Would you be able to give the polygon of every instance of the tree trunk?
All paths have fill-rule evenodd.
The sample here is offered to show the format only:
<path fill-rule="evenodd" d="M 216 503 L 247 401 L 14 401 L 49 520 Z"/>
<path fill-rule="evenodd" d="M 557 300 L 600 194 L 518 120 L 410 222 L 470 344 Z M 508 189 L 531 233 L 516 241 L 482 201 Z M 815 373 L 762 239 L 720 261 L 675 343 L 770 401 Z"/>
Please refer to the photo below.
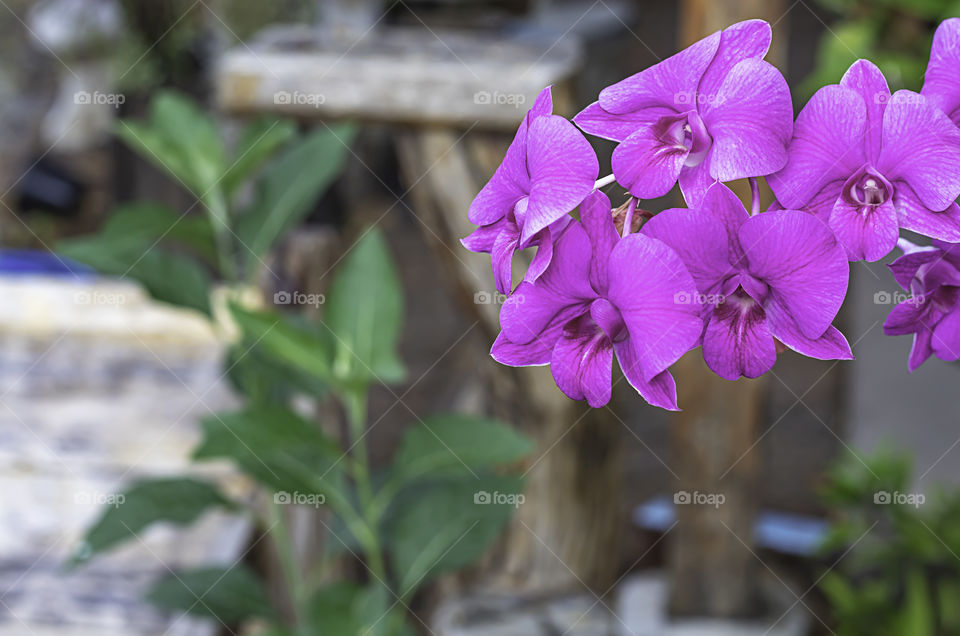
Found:
<path fill-rule="evenodd" d="M 761 422 L 765 381 L 741 379 L 733 383 L 717 377 L 704 365 L 700 351 L 689 352 L 675 367 L 681 411 L 672 418 L 671 441 L 673 464 L 679 479 L 674 498 L 678 524 L 671 532 L 668 554 L 670 582 L 670 609 L 673 614 L 729 617 L 754 615 L 762 610 L 757 573 L 760 565 L 754 551 L 753 532 L 757 512 L 760 461 L 757 443 Z M 681 46 L 686 46 L 710 33 L 747 18 L 761 17 L 782 25 L 783 5 L 778 0 L 684 0 L 681 5 Z M 773 38 L 777 46 L 768 57 L 778 60 L 785 40 Z M 747 201 L 749 189 L 734 187 Z"/>

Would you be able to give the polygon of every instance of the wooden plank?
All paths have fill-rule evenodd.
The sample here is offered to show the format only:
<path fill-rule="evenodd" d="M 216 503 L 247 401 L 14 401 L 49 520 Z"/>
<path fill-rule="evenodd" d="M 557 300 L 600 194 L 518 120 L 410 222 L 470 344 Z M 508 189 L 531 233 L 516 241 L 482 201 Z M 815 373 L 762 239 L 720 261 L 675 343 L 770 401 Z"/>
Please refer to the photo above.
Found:
<path fill-rule="evenodd" d="M 555 34 L 525 33 L 523 37 L 407 27 L 378 28 L 370 31 L 347 50 L 320 48 L 313 29 L 291 27 L 267 31 L 248 47 L 239 47 L 227 52 L 220 61 L 216 75 L 218 105 L 233 115 L 272 113 L 306 119 L 348 118 L 358 120 L 418 124 L 446 124 L 506 130 L 513 130 L 543 87 L 564 82 L 576 70 L 581 58 L 579 39 L 574 36 L 556 39 Z"/>

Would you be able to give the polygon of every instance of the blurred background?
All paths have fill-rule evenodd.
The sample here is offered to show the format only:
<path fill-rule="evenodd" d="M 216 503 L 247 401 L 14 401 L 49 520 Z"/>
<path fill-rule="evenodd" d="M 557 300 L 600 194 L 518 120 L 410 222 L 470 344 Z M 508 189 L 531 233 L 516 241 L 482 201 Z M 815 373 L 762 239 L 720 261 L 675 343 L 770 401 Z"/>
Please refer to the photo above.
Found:
<path fill-rule="evenodd" d="M 882 321 L 903 295 L 883 263 L 852 265 L 849 297 L 838 321 L 858 358 L 852 363 L 822 362 L 784 352 L 766 378 L 730 383 L 710 375 L 694 351 L 676 365 L 682 412 L 673 415 L 648 407 L 619 381 L 610 406 L 596 411 L 567 399 L 553 386 L 548 370 L 501 368 L 488 357 L 500 309 L 486 257 L 463 250 L 468 204 L 499 163 L 521 118 L 544 86 L 553 85 L 555 112 L 570 117 L 594 100 L 599 90 L 736 21 L 763 17 L 774 27 L 771 60 L 791 85 L 796 113 L 820 85 L 834 83 L 858 57 L 876 61 L 893 88 L 920 90 L 934 28 L 960 11 L 957 0 L 397 0 L 0 0 L 0 633 L 7 635 L 422 634 L 473 636 L 792 634 L 960 634 L 960 430 L 954 393 L 960 367 L 933 359 L 908 375 L 909 339 L 883 336 Z M 643 206 L 654 210 L 681 204 L 676 192 Z M 593 140 L 607 175 L 612 143 Z M 345 487 L 320 483 L 349 464 Z M 337 508 L 373 515 L 352 524 Z M 627 194 L 615 184 L 606 190 L 617 206 Z"/>

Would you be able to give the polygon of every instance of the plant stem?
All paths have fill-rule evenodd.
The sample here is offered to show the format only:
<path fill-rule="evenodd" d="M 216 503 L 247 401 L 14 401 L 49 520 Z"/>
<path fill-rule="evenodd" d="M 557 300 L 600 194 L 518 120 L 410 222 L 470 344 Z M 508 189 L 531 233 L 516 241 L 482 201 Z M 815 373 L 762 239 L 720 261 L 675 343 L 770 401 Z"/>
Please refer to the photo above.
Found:
<path fill-rule="evenodd" d="M 751 216 L 757 215 L 760 211 L 760 199 L 758 182 L 756 177 L 749 177 L 748 181 L 750 183 L 752 199 L 751 204 Z"/>
<path fill-rule="evenodd" d="M 270 517 L 270 523 L 268 531 L 278 552 L 281 567 L 288 591 L 291 597 L 294 613 L 294 619 L 298 632 L 307 629 L 306 617 L 308 610 L 308 598 L 305 587 L 301 584 L 302 578 L 287 522 L 282 509 L 279 504 L 271 501 L 269 505 Z"/>
<path fill-rule="evenodd" d="M 367 392 L 365 388 L 348 391 L 345 400 L 349 419 L 350 443 L 354 451 L 351 463 L 353 477 L 356 487 L 361 514 L 370 532 L 365 537 L 361 538 L 369 570 L 375 580 L 372 584 L 382 586 L 387 593 L 384 597 L 384 603 L 388 602 L 390 592 L 386 578 L 387 574 L 383 556 L 379 530 L 380 514 L 376 505 L 370 474 L 369 457 L 365 440 L 367 408 Z M 378 622 L 372 632 L 373 636 L 382 633 L 382 622 Z M 387 617 L 388 633 L 393 631 Z"/>

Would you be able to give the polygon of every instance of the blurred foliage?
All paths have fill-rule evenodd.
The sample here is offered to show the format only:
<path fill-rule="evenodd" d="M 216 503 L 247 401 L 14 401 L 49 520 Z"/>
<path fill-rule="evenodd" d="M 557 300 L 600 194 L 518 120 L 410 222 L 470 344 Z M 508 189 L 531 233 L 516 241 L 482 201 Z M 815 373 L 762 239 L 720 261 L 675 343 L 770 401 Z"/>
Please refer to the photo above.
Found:
<path fill-rule="evenodd" d="M 838 462 L 830 472 L 822 495 L 835 520 L 823 549 L 833 567 L 824 572 L 818 584 L 830 605 L 835 622 L 835 633 L 839 636 L 935 636 L 960 634 L 960 511 L 960 490 L 941 490 L 928 498 L 911 491 L 912 464 L 905 455 L 882 449 L 871 456 L 863 458 L 851 455 Z"/>
<path fill-rule="evenodd" d="M 260 265 L 281 238 L 299 224 L 340 172 L 354 131 L 351 126 L 324 127 L 300 137 L 288 121 L 264 120 L 249 124 L 233 148 L 226 145 L 216 120 L 178 93 L 158 93 L 145 121 L 121 121 L 117 134 L 129 146 L 195 195 L 203 214 L 183 214 L 148 201 L 118 208 L 98 234 L 62 241 L 58 251 L 106 273 L 133 277 L 160 301 L 202 312 L 233 335 L 224 373 L 245 400 L 241 409 L 204 418 L 202 438 L 192 457 L 198 462 L 227 461 L 261 487 L 259 497 L 242 501 L 226 496 L 216 482 L 168 476 L 137 481 L 102 513 L 74 554 L 75 565 L 131 540 L 157 523 L 190 525 L 212 510 L 244 515 L 274 543 L 294 612 L 293 621 L 283 621 L 256 573 L 243 567 L 203 567 L 178 572 L 154 584 L 147 597 L 161 607 L 215 618 L 227 626 L 256 619 L 267 626 L 263 635 L 407 636 L 414 633 L 405 609 L 418 590 L 438 575 L 473 563 L 488 549 L 508 521 L 515 507 L 477 499 L 479 492 L 518 494 L 523 486 L 513 467 L 532 450 L 531 442 L 506 425 L 483 417 L 435 414 L 407 429 L 392 463 L 373 475 L 366 450 L 368 393 L 372 386 L 402 383 L 407 372 L 397 353 L 404 311 L 402 288 L 384 236 L 375 228 L 366 229 L 338 265 L 319 320 L 268 310 L 248 297 Z M 318 564 L 303 564 L 295 551 L 287 522 L 288 505 L 309 505 L 329 511 L 325 554 Z M 349 432 L 342 440 L 324 431 L 341 429 L 339 420 L 323 425 L 293 409 L 293 397 L 336 401 L 347 415 Z M 344 558 L 345 549 L 364 562 L 370 575 L 361 581 L 335 581 L 328 576 L 332 559 Z M 228 301 L 219 313 L 210 299 L 217 279 L 226 285 Z"/>
<path fill-rule="evenodd" d="M 816 53 L 816 69 L 804 79 L 799 88 L 798 96 L 804 103 L 821 86 L 837 83 L 850 65 L 859 58 L 871 59 L 883 72 L 892 91 L 904 88 L 917 91 L 921 88 L 934 30 L 939 22 L 946 18 L 960 15 L 960 0 L 817 0 L 818 4 L 838 15 L 821 37 Z"/>

